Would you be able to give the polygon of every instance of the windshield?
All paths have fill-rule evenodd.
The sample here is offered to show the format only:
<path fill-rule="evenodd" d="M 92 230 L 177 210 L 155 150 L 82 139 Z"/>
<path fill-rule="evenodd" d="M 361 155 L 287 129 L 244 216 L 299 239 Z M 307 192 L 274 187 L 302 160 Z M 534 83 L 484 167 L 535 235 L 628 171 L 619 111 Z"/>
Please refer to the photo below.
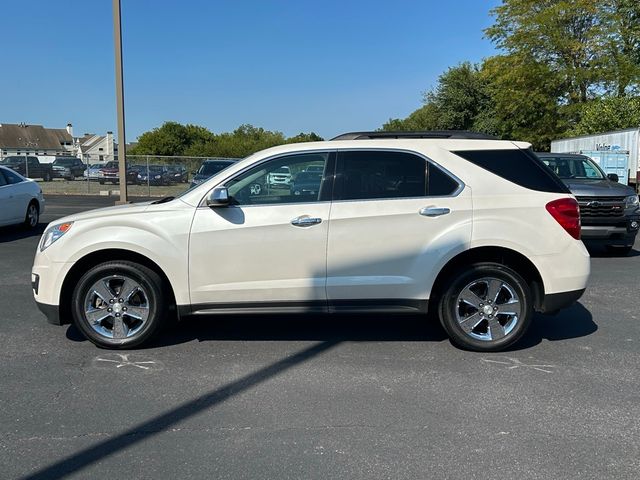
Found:
<path fill-rule="evenodd" d="M 589 157 L 544 157 L 540 160 L 562 179 L 601 179 L 605 178 L 602 172 L 597 165 Z"/>
<path fill-rule="evenodd" d="M 56 159 L 53 163 L 54 165 L 61 166 L 72 166 L 74 163 L 74 159 Z"/>
<path fill-rule="evenodd" d="M 9 165 L 13 165 L 26 162 L 24 161 L 26 160 L 22 157 L 7 157 L 0 162 L 0 164 Z"/>
<path fill-rule="evenodd" d="M 232 162 L 204 162 L 198 171 L 198 175 L 203 175 L 212 176 L 226 168 L 232 164 Z"/>

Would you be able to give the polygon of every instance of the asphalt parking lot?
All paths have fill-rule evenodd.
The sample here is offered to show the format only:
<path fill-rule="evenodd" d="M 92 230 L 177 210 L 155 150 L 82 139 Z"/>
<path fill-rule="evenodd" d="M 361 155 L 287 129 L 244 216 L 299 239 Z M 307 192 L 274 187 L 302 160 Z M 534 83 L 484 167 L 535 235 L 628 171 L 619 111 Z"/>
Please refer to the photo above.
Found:
<path fill-rule="evenodd" d="M 555 316 L 538 315 L 526 337 L 510 351 L 491 355 L 461 351 L 450 344 L 440 326 L 418 317 L 240 317 L 187 320 L 146 349 L 116 353 L 95 348 L 72 326 L 49 326 L 32 301 L 29 273 L 38 239 L 46 223 L 67 214 L 113 203 L 113 197 L 50 197 L 37 234 L 28 234 L 17 228 L 0 228 L 0 360 L 0 478 L 145 478 L 374 479 L 378 478 L 523 479 L 640 479 L 640 326 L 639 299 L 640 243 L 628 258 L 594 256 L 590 286 L 579 304 Z"/>

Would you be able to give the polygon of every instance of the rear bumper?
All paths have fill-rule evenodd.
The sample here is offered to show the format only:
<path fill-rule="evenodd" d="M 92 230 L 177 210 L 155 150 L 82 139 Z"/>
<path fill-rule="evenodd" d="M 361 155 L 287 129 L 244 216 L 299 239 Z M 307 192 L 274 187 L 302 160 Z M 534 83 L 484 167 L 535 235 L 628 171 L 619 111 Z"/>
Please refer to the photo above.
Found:
<path fill-rule="evenodd" d="M 543 313 L 553 313 L 570 306 L 578 300 L 584 293 L 585 289 L 570 291 L 545 295 L 540 310 Z"/>

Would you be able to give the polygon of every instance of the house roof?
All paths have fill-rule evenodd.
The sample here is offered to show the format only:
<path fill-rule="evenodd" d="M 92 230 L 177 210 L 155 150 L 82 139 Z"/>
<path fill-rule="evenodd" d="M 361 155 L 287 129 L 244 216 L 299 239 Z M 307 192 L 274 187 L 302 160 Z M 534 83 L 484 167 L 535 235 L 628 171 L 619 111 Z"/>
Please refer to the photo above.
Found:
<path fill-rule="evenodd" d="M 85 152 L 96 146 L 100 142 L 106 137 L 94 134 L 85 134 L 84 136 L 78 139 L 79 144 L 81 152 Z"/>
<path fill-rule="evenodd" d="M 63 142 L 73 142 L 71 135 L 64 129 L 52 129 L 46 128 L 41 125 L 11 124 L 0 124 L 0 148 L 61 149 Z"/>

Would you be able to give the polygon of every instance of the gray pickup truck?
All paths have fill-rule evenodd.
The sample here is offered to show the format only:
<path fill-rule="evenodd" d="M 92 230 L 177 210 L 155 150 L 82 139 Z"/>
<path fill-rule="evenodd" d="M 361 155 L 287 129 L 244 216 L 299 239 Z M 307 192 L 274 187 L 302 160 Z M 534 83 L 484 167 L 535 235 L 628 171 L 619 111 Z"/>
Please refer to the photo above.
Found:
<path fill-rule="evenodd" d="M 625 255 L 631 251 L 640 225 L 640 208 L 638 196 L 631 187 L 618 183 L 617 175 L 613 174 L 608 175 L 591 159 L 585 155 L 552 153 L 537 153 L 543 163 L 558 175 L 577 199 L 580 207 L 581 226 L 581 236 L 585 244 L 600 245 Z"/>

